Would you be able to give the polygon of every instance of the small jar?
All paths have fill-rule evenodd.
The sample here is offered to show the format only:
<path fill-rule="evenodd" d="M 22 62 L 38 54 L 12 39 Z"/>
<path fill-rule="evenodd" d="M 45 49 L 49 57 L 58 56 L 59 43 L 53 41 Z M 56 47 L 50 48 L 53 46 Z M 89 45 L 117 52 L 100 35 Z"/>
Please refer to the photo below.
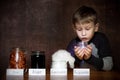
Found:
<path fill-rule="evenodd" d="M 45 52 L 43 51 L 32 51 L 31 58 L 31 68 L 45 68 Z"/>
<path fill-rule="evenodd" d="M 85 42 L 82 41 L 78 43 L 77 46 L 81 48 L 85 48 L 88 44 L 89 43 Z"/>
<path fill-rule="evenodd" d="M 10 54 L 9 63 L 9 67 L 15 69 L 25 69 L 26 67 L 26 58 L 24 52 L 19 48 L 13 48 Z"/>

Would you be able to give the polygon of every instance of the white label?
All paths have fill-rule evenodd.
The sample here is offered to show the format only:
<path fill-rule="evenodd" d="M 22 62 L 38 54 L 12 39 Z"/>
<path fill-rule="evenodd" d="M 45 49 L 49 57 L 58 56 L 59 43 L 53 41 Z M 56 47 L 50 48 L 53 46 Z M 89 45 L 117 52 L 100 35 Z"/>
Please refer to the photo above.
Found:
<path fill-rule="evenodd" d="M 67 75 L 67 69 L 50 69 L 50 74 L 53 75 Z"/>
<path fill-rule="evenodd" d="M 45 75 L 46 73 L 46 69 L 29 69 L 29 75 Z"/>
<path fill-rule="evenodd" d="M 23 75 L 24 73 L 24 69 L 7 69 L 7 75 Z"/>
<path fill-rule="evenodd" d="M 73 74 L 74 75 L 85 75 L 89 76 L 90 74 L 90 69 L 74 69 Z"/>

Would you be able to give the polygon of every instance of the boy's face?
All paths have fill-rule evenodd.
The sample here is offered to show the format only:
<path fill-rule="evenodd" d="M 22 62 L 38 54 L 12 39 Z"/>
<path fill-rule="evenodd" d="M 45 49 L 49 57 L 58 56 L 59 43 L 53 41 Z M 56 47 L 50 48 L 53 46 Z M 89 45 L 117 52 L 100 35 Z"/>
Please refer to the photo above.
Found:
<path fill-rule="evenodd" d="M 90 23 L 86 23 L 80 24 L 82 23 L 76 23 L 75 26 L 76 27 L 75 30 L 77 34 L 77 35 L 79 38 L 81 40 L 85 42 L 87 42 L 91 40 L 94 35 L 95 32 L 98 31 L 98 23 L 96 24 L 93 23 L 95 22 L 88 22 Z"/>

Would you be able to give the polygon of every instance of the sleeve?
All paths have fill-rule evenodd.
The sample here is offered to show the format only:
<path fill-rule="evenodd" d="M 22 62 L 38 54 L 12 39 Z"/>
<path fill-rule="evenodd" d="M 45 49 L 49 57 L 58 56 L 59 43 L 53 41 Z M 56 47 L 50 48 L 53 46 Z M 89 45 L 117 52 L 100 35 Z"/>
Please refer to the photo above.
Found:
<path fill-rule="evenodd" d="M 67 48 L 67 51 L 71 53 L 72 56 L 74 56 L 74 52 L 75 40 L 73 40 L 68 44 Z"/>
<path fill-rule="evenodd" d="M 67 51 L 71 53 L 70 54 L 75 58 L 75 63 L 79 63 L 81 60 L 78 59 L 74 52 L 74 46 L 75 46 L 77 42 L 76 43 L 76 39 L 75 39 L 71 40 L 72 41 L 68 44 L 67 48 Z"/>
<path fill-rule="evenodd" d="M 107 38 L 104 34 L 100 34 L 102 35 L 98 35 L 98 37 L 95 42 L 96 46 L 97 46 L 98 52 L 99 57 L 95 57 L 93 54 L 90 59 L 89 59 L 85 61 L 93 65 L 99 70 L 103 70 L 107 71 L 112 69 L 113 65 L 113 63 L 112 59 L 110 46 L 109 42 Z"/>
<path fill-rule="evenodd" d="M 87 60 L 85 60 L 86 62 L 94 66 L 97 70 L 101 70 L 103 66 L 103 62 L 102 58 L 98 58 L 93 55 Z"/>
<path fill-rule="evenodd" d="M 104 70 L 108 70 L 107 71 L 112 69 L 113 66 L 113 62 L 111 54 L 111 49 L 109 41 L 105 35 L 104 34 L 102 39 L 101 37 L 101 44 L 99 48 L 100 48 L 100 50 L 98 54 L 99 54 L 103 61 L 103 65 L 102 69 Z"/>

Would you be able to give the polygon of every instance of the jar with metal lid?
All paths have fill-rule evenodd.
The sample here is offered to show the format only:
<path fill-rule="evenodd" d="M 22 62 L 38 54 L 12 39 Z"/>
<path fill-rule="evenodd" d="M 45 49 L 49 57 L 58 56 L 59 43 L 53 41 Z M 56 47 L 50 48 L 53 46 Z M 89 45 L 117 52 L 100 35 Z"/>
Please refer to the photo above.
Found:
<path fill-rule="evenodd" d="M 24 53 L 25 52 L 21 50 L 23 49 L 17 48 L 13 48 L 10 54 L 9 63 L 9 67 L 15 69 L 25 69 L 26 67 L 26 58 Z"/>
<path fill-rule="evenodd" d="M 31 58 L 31 68 L 45 68 L 45 52 L 43 51 L 32 51 Z"/>

